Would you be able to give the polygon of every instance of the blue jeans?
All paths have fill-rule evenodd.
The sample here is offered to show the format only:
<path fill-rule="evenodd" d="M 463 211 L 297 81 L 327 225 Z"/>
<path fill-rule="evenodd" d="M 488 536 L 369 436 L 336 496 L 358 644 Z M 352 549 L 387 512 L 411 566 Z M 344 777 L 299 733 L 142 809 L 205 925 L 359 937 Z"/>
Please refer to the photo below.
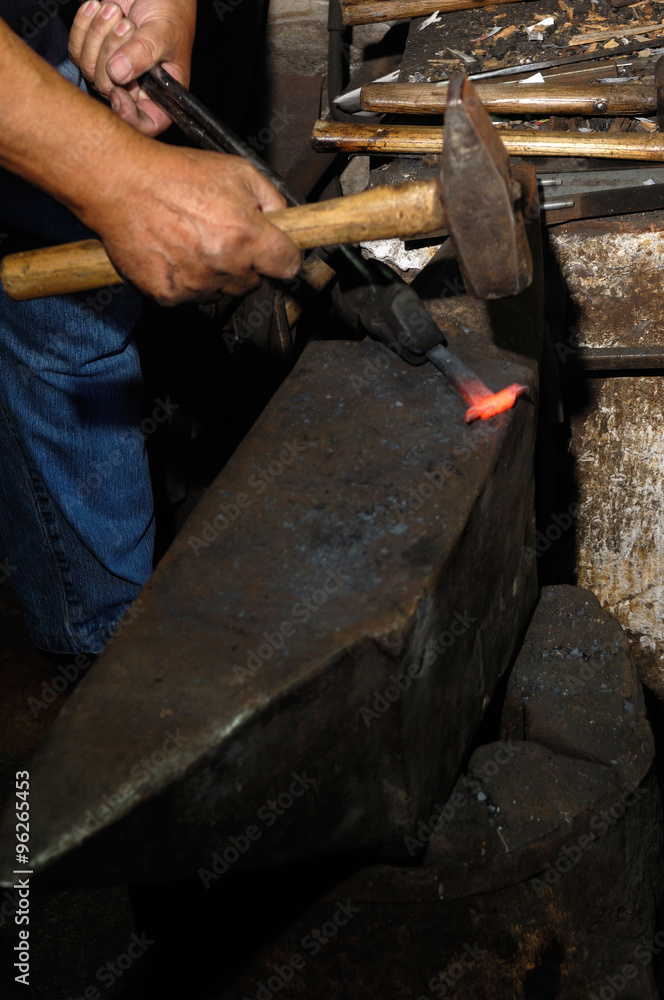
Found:
<path fill-rule="evenodd" d="M 0 581 L 6 576 L 22 604 L 31 638 L 39 648 L 58 653 L 99 653 L 151 572 L 154 528 L 152 498 L 144 437 L 140 430 L 142 379 L 137 350 L 130 334 L 140 315 L 140 296 L 130 285 L 118 290 L 13 302 L 0 290 Z M 90 232 L 64 207 L 12 174 L 0 170 L 0 228 L 27 247 L 90 238 Z M 74 66 L 66 60 L 66 34 L 57 18 L 50 19 L 48 38 L 33 46 L 73 82 L 82 85 Z"/>

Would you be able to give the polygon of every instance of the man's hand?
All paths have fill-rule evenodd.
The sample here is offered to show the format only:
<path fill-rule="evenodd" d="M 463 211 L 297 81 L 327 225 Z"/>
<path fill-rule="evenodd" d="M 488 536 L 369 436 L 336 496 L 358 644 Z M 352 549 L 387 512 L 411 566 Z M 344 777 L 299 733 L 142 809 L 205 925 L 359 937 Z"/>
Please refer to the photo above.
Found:
<path fill-rule="evenodd" d="M 191 54 L 194 38 L 196 5 L 195 0 L 107 0 L 87 0 L 79 9 L 71 29 L 69 44 L 70 55 L 85 77 L 111 104 L 118 115 L 145 135 L 155 136 L 169 126 L 171 120 L 140 88 L 136 80 L 146 71 L 159 63 L 173 76 L 186 86 L 189 82 Z"/>
<path fill-rule="evenodd" d="M 140 134 L 105 107 L 68 82 L 17 37 L 0 18 L 0 63 L 3 86 L 0 90 L 0 164 L 53 196 L 101 237 L 116 267 L 155 300 L 170 305 L 188 300 L 211 301 L 225 293 L 242 294 L 258 284 L 259 275 L 290 279 L 298 269 L 301 256 L 293 243 L 266 219 L 264 213 L 284 207 L 282 196 L 261 174 L 239 157 L 170 146 Z"/>
<path fill-rule="evenodd" d="M 144 147 L 138 172 L 130 166 L 127 186 L 120 199 L 102 199 L 85 220 L 100 236 L 116 267 L 146 293 L 165 306 L 187 301 L 213 301 L 223 294 L 240 295 L 259 285 L 261 275 L 289 279 L 298 272 L 302 258 L 292 242 L 264 218 L 263 212 L 286 207 L 283 198 L 263 176 L 240 157 L 149 143 Z"/>

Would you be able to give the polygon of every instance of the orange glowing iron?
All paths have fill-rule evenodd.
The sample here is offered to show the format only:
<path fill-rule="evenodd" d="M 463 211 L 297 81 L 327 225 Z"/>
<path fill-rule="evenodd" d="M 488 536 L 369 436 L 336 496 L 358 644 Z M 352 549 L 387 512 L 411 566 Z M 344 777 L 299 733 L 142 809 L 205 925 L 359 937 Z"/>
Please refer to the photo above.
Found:
<path fill-rule="evenodd" d="M 466 283 L 480 298 L 500 297 L 499 289 L 504 286 L 502 295 L 511 294 L 502 274 L 506 266 L 513 266 L 513 288 L 521 289 L 531 282 L 532 265 L 523 219 L 512 203 L 518 188 L 511 179 L 509 157 L 470 81 L 461 74 L 451 79 L 448 88 L 447 133 L 443 147 L 442 166 L 443 181 L 448 198 L 445 207 L 450 233 L 473 233 L 473 220 L 479 216 L 485 220 L 495 239 L 489 239 L 484 229 L 477 233 L 477 239 L 462 243 L 456 238 L 458 260 Z M 517 398 L 529 388 L 515 383 L 495 394 L 457 357 L 441 344 L 426 351 L 427 358 L 438 367 L 470 406 L 465 415 L 465 423 L 489 418 L 513 408 Z"/>
<path fill-rule="evenodd" d="M 516 176 L 512 175 L 509 156 L 468 78 L 460 74 L 449 81 L 446 136 L 441 157 L 441 191 L 445 192 L 443 207 L 448 231 L 452 234 L 458 263 L 467 289 L 478 298 L 493 299 L 516 295 L 530 285 L 533 269 L 521 202 L 529 199 Z M 495 394 L 445 346 L 443 333 L 411 285 L 403 281 L 381 260 L 362 261 L 350 275 L 339 272 L 339 292 L 345 311 L 356 314 L 364 328 L 409 363 L 417 366 L 429 360 L 441 371 L 470 406 L 464 417 L 467 423 L 508 411 L 529 387 L 515 384 Z"/>
<path fill-rule="evenodd" d="M 517 398 L 528 391 L 528 386 L 515 383 L 496 393 L 492 392 L 480 378 L 475 374 L 455 355 L 440 343 L 429 350 L 426 356 L 443 374 L 470 406 L 465 415 L 465 422 L 470 423 L 477 419 L 487 419 L 513 408 Z"/>

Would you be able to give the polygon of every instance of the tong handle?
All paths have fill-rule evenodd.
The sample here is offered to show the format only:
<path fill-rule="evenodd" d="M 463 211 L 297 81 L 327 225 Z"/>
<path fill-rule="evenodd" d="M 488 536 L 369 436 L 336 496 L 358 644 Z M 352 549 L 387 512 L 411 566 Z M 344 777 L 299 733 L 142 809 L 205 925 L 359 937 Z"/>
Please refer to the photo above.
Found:
<path fill-rule="evenodd" d="M 377 188 L 342 198 L 280 210 L 266 214 L 266 218 L 291 238 L 299 248 L 306 249 L 340 243 L 358 243 L 362 241 L 416 236 L 431 233 L 445 227 L 438 179 Z M 85 291 L 122 283 L 122 278 L 117 272 L 100 241 L 90 240 L 34 250 L 6 256 L 0 264 L 0 279 L 7 295 L 17 301 L 67 293 Z"/>

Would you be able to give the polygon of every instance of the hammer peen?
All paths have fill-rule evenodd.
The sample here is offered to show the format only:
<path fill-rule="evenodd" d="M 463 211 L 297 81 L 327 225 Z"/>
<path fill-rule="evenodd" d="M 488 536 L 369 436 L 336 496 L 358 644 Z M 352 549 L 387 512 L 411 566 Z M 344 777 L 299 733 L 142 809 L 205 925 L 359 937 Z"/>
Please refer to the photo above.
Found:
<path fill-rule="evenodd" d="M 522 191 L 511 175 L 508 155 L 470 81 L 462 75 L 451 80 L 449 86 L 446 135 L 439 173 L 434 179 L 372 189 L 355 195 L 271 212 L 265 216 L 302 249 L 390 238 L 423 235 L 446 228 L 454 240 L 465 281 L 477 297 L 496 298 L 516 295 L 531 283 L 532 267 L 523 220 L 517 206 Z M 18 300 L 82 291 L 123 282 L 99 240 L 88 240 L 6 256 L 0 266 L 0 279 L 8 296 Z"/>

